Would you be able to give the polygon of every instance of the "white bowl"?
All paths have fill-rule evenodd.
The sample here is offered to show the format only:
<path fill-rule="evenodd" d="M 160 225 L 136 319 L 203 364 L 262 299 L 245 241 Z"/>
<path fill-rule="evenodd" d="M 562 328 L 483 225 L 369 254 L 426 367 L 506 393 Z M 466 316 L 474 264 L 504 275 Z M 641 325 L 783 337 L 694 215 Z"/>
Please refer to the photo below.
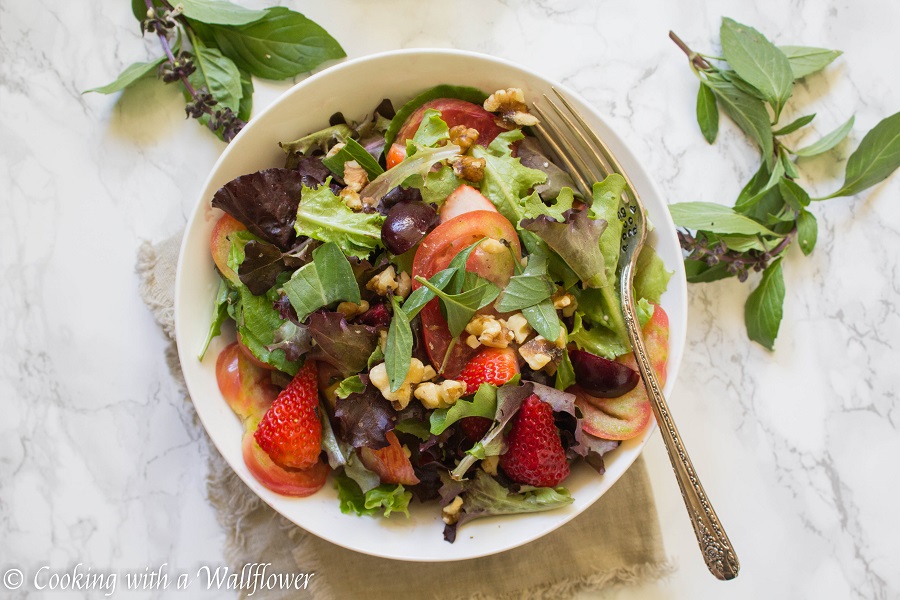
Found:
<path fill-rule="evenodd" d="M 579 465 L 565 483 L 576 501 L 563 509 L 541 513 L 480 519 L 465 525 L 453 545 L 442 539 L 443 524 L 436 504 L 412 502 L 411 517 L 373 518 L 341 514 L 331 481 L 313 497 L 296 499 L 275 494 L 256 481 L 243 462 L 241 450 L 242 425 L 221 396 L 216 383 L 215 364 L 218 353 L 230 340 L 216 339 L 202 362 L 196 357 L 207 334 L 218 280 L 208 246 L 211 229 L 221 212 L 209 206 L 214 192 L 236 176 L 283 164 L 284 155 L 277 142 L 294 139 L 328 125 L 328 117 L 339 110 L 350 119 L 362 119 L 383 98 L 390 98 L 397 108 L 423 90 L 444 83 L 477 87 L 488 93 L 506 87 L 521 87 L 529 99 L 550 91 L 552 85 L 567 95 L 618 157 L 642 197 L 655 226 L 651 241 L 669 269 L 676 271 L 661 302 L 671 321 L 667 393 L 671 393 L 684 348 L 687 305 L 685 276 L 675 229 L 661 196 L 622 139 L 576 93 L 525 68 L 488 56 L 452 50 L 404 50 L 375 55 L 342 63 L 298 83 L 254 119 L 225 150 L 209 175 L 185 234 L 178 263 L 175 296 L 176 337 L 183 374 L 200 419 L 220 452 L 243 481 L 270 506 L 304 529 L 335 544 L 371 555 L 411 561 L 447 561 L 474 558 L 514 548 L 547 534 L 572 519 L 601 497 L 637 458 L 655 426 L 607 456 L 605 475 L 599 476 L 587 466 Z"/>

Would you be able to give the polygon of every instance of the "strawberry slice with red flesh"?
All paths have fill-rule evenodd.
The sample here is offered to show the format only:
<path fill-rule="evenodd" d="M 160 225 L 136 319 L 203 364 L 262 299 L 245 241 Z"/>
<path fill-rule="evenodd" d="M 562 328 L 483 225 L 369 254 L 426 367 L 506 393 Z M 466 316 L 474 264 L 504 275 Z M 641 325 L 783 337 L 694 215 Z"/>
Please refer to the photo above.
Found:
<path fill-rule="evenodd" d="M 283 468 L 305 469 L 315 465 L 321 452 L 322 428 L 317 412 L 318 396 L 317 367 L 314 361 L 307 361 L 287 387 L 280 393 L 262 419 L 254 435 L 256 441 L 275 463 Z"/>
<path fill-rule="evenodd" d="M 485 348 L 469 361 L 457 378 L 467 384 L 467 394 L 474 394 L 482 383 L 486 383 L 498 386 L 506 383 L 519 373 L 519 369 L 515 353 L 511 348 Z M 460 426 L 467 439 L 474 442 L 482 439 L 491 426 L 493 420 L 483 417 L 465 417 L 460 422 Z"/>
<path fill-rule="evenodd" d="M 537 395 L 531 394 L 523 403 L 519 411 L 513 419 L 510 431 L 507 437 L 508 451 L 500 457 L 499 465 L 511 479 L 519 483 L 542 487 L 552 487 L 557 485 L 569 475 L 569 467 L 558 431 L 554 423 L 553 410 L 550 405 L 541 401 Z"/>

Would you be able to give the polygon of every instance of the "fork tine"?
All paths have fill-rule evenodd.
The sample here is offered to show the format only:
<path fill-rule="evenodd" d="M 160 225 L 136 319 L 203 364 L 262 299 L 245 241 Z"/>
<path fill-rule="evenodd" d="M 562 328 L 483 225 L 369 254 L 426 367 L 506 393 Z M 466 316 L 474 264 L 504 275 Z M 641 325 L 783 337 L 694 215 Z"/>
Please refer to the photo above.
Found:
<path fill-rule="evenodd" d="M 585 197 L 589 197 L 591 192 L 591 183 L 582 175 L 583 171 L 577 167 L 570 158 L 570 154 L 559 145 L 556 140 L 564 140 L 565 138 L 555 124 L 549 119 L 540 106 L 535 103 L 532 105 L 542 121 L 534 127 L 542 142 L 546 144 L 556 155 L 564 165 L 566 169 L 575 179 Z M 548 134 L 544 126 L 544 122 L 552 131 L 553 135 Z"/>
<path fill-rule="evenodd" d="M 554 111 L 570 132 L 574 133 L 584 150 L 589 154 L 592 161 L 585 160 L 579 152 L 572 148 L 573 153 L 584 168 L 584 171 L 592 181 L 600 181 L 613 170 L 592 145 L 583 132 L 584 125 L 580 128 L 567 116 L 553 100 L 544 94 L 544 99 Z M 592 167 L 597 166 L 596 170 Z"/>
<path fill-rule="evenodd" d="M 552 89 L 561 102 L 575 118 L 581 127 L 580 129 L 573 127 L 579 135 L 583 141 L 586 141 L 580 131 L 585 131 L 599 150 L 605 160 L 605 164 L 609 165 L 611 171 L 620 174 L 625 180 L 627 184 L 625 192 L 629 199 L 633 199 L 636 203 L 642 204 L 631 181 L 626 172 L 605 143 L 584 120 L 578 111 L 574 109 L 568 99 L 564 96 L 554 87 Z M 562 116 L 558 107 L 554 106 L 555 110 Z"/>

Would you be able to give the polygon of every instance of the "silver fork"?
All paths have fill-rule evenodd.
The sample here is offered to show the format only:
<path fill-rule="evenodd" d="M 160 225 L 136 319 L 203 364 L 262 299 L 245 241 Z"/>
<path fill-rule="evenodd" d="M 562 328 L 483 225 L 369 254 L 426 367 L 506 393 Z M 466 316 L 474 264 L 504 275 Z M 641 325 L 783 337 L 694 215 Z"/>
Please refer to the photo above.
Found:
<path fill-rule="evenodd" d="M 627 183 L 619 214 L 624 224 L 620 259 L 621 270 L 619 291 L 623 307 L 623 315 L 630 340 L 660 431 L 707 567 L 714 576 L 721 580 L 730 580 L 738 575 L 739 561 L 693 467 L 670 412 L 657 377 L 650 363 L 636 317 L 632 285 L 637 260 L 647 236 L 646 213 L 635 188 L 615 156 L 561 93 L 554 88 L 554 93 L 562 106 L 545 94 L 542 99 L 553 111 L 554 119 L 535 102 L 534 109 L 542 122 L 534 128 L 539 138 L 557 157 L 574 177 L 586 198 L 590 198 L 592 183 L 601 180 L 611 173 L 621 174 Z"/>

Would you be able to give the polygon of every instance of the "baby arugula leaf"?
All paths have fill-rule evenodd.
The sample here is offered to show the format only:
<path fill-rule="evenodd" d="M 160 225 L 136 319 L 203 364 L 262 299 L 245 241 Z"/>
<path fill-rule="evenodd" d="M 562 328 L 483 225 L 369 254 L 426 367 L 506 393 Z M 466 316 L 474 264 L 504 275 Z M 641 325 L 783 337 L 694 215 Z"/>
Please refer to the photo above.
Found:
<path fill-rule="evenodd" d="M 396 392 L 403 384 L 410 369 L 414 339 L 409 318 L 402 308 L 396 296 L 392 296 L 391 301 L 394 313 L 388 332 L 385 350 L 385 368 L 387 372 L 391 391 Z"/>
<path fill-rule="evenodd" d="M 313 251 L 313 261 L 297 270 L 283 286 L 285 292 L 291 304 L 297 312 L 298 320 L 303 321 L 313 312 L 334 302 L 347 301 L 359 304 L 361 300 L 360 292 L 350 264 L 343 252 L 334 242 L 327 242 Z"/>

